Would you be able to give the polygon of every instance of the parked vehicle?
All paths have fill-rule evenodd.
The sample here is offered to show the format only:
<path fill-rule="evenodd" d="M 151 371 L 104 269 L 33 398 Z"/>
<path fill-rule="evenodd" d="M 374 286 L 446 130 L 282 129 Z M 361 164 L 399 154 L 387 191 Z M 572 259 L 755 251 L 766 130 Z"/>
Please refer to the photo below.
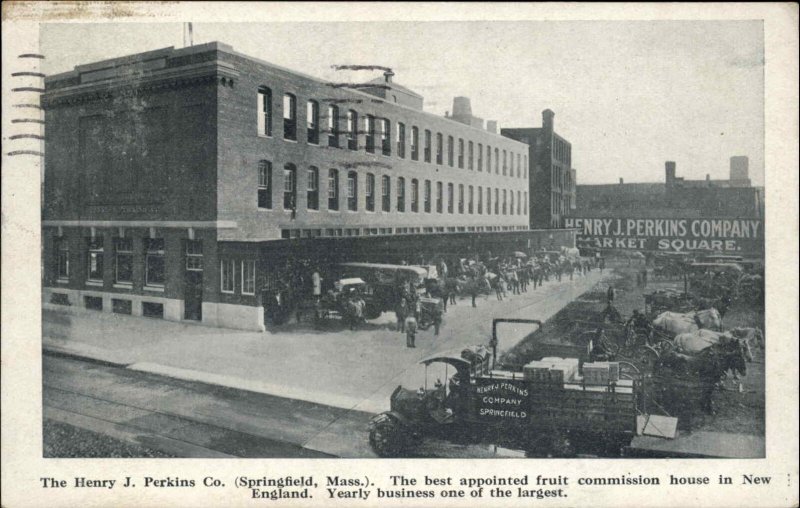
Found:
<path fill-rule="evenodd" d="M 551 380 L 533 379 L 519 371 L 493 369 L 495 352 L 491 352 L 481 345 L 460 352 L 437 354 L 420 362 L 427 368 L 435 365 L 446 374 L 446 382 L 437 381 L 430 389 L 428 384 L 416 391 L 398 386 L 391 396 L 390 410 L 374 417 L 370 424 L 369 442 L 375 453 L 384 458 L 412 454 L 415 446 L 428 436 L 464 443 L 489 443 L 525 450 L 529 455 L 570 456 L 582 452 L 604 455 L 619 455 L 637 433 L 637 414 L 642 412 L 641 383 L 637 380 L 623 379 L 603 384 L 590 384 L 587 379 Z M 588 358 L 587 347 L 563 344 L 557 346 L 558 356 L 574 358 L 574 362 L 582 365 Z M 497 325 L 504 322 L 533 324 L 541 328 L 541 321 L 520 319 L 496 319 L 493 323 L 492 345 L 497 345 Z M 554 354 L 551 347 L 544 355 Z"/>
<path fill-rule="evenodd" d="M 399 302 L 401 288 L 405 285 L 411 285 L 420 296 L 425 293 L 424 283 L 428 275 L 428 270 L 417 266 L 351 262 L 337 264 L 335 269 L 341 273 L 342 277 L 361 278 L 365 283 L 366 287 L 364 299 L 365 303 L 364 315 L 366 319 L 374 319 L 380 316 L 382 312 L 394 310 Z"/>

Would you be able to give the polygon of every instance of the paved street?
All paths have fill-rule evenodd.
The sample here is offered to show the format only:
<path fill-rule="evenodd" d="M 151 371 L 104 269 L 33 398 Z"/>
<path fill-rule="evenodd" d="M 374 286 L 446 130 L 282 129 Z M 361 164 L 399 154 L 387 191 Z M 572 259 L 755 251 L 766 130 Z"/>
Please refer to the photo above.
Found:
<path fill-rule="evenodd" d="M 43 361 L 43 391 L 44 417 L 107 435 L 132 444 L 143 445 L 183 457 L 292 457 L 301 458 L 328 457 L 328 454 L 308 449 L 303 446 L 333 421 L 350 430 L 342 435 L 353 437 L 348 445 L 356 456 L 372 456 L 363 437 L 370 415 L 316 404 L 199 383 L 188 382 L 101 364 L 45 354 Z"/>
<path fill-rule="evenodd" d="M 602 278 L 597 270 L 584 277 L 548 282 L 541 288 L 499 303 L 494 296 L 479 299 L 477 309 L 465 298 L 449 308 L 440 337 L 434 338 L 431 330 L 418 334 L 416 349 L 405 348 L 405 337 L 394 330 L 393 315 L 387 313 L 358 330 L 317 331 L 305 323 L 287 325 L 274 333 L 244 332 L 85 311 L 67 313 L 45 310 L 44 345 L 46 351 L 94 359 L 94 363 L 45 356 L 45 417 L 184 456 L 334 456 L 357 457 L 372 456 L 366 437 L 369 415 L 388 409 L 391 392 L 400 384 L 414 389 L 426 383 L 425 370 L 418 360 L 440 352 L 459 351 L 467 345 L 488 343 L 493 317 L 547 319 Z M 441 443 L 420 451 L 425 456 L 503 456 L 503 450 L 478 448 L 467 451 Z M 536 328 L 531 325 L 508 325 L 499 328 L 500 350 L 508 349 Z M 446 372 L 429 371 L 427 383 L 445 379 Z"/>
<path fill-rule="evenodd" d="M 472 308 L 466 298 L 448 309 L 440 336 L 435 338 L 431 330 L 418 333 L 416 349 L 405 348 L 405 336 L 394 330 L 393 313 L 385 313 L 380 319 L 369 322 L 358 330 L 320 331 L 305 323 L 288 325 L 274 333 L 247 332 L 80 310 L 67 314 L 46 310 L 44 317 L 44 348 L 97 359 L 148 372 L 368 412 L 379 412 L 387 409 L 389 396 L 398 384 L 419 387 L 425 382 L 419 360 L 438 352 L 462 349 L 466 345 L 487 344 L 491 334 L 492 317 L 547 319 L 598 281 L 601 276 L 596 270 L 586 276 L 560 282 L 552 280 L 536 290 L 499 303 L 494 296 L 479 300 L 477 308 Z M 506 326 L 500 333 L 500 350 L 509 348 L 534 329 L 529 326 Z"/>
<path fill-rule="evenodd" d="M 367 427 L 371 414 L 234 389 L 174 379 L 94 362 L 48 354 L 43 357 L 43 394 L 44 418 L 108 436 L 121 442 L 159 451 L 176 457 L 201 458 L 249 457 L 322 458 L 337 456 L 356 458 L 375 457 L 368 445 Z M 415 453 L 421 457 L 519 457 L 521 453 L 487 445 L 458 445 L 429 439 Z M 70 449 L 69 443 L 59 443 L 59 449 Z M 328 431 L 334 423 L 336 432 Z M 95 450 L 101 457 L 104 450 Z M 322 433 L 326 440 L 317 439 Z"/>

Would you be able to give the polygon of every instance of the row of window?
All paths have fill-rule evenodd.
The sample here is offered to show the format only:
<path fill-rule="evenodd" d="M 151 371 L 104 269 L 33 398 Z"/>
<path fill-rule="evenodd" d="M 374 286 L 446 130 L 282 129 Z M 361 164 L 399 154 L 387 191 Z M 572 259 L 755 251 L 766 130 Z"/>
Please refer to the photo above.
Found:
<path fill-rule="evenodd" d="M 492 208 L 495 215 L 528 215 L 528 193 L 518 190 L 492 188 L 480 186 L 458 184 L 457 213 L 482 214 L 492 215 Z M 395 177 L 395 211 L 405 212 L 407 208 L 412 212 L 432 213 L 434 198 L 432 180 L 423 180 L 421 189 L 419 179 L 410 179 L 410 195 L 406 196 L 406 177 Z M 273 174 L 271 161 L 261 160 L 258 166 L 257 206 L 261 209 L 273 209 L 272 196 Z M 283 201 L 282 206 L 284 210 L 296 210 L 298 190 L 297 179 L 297 166 L 288 162 L 283 169 Z M 319 168 L 311 166 L 306 171 L 306 207 L 311 210 L 319 210 Z M 340 172 L 336 169 L 328 169 L 327 209 L 333 211 L 340 210 Z M 346 210 L 358 211 L 359 176 L 356 171 L 347 171 L 346 176 Z M 376 175 L 367 172 L 363 183 L 366 211 L 377 211 Z M 383 174 L 380 178 L 380 210 L 386 212 L 392 211 L 392 177 Z M 435 213 L 444 213 L 444 182 L 435 182 Z M 454 183 L 447 183 L 447 213 L 455 213 L 456 201 L 455 196 L 456 188 Z M 484 194 L 487 203 L 484 209 Z"/>
<path fill-rule="evenodd" d="M 164 238 L 144 238 L 142 251 L 137 254 L 134 249 L 132 238 L 113 238 L 113 284 L 124 286 L 132 286 L 134 256 L 138 255 L 142 257 L 144 262 L 144 287 L 163 289 L 166 277 Z M 86 238 L 86 280 L 88 285 L 102 285 L 104 281 L 104 269 L 107 258 L 105 250 L 103 235 L 98 235 L 93 238 Z M 71 260 L 69 243 L 66 238 L 60 237 L 55 239 L 54 251 L 55 257 L 55 273 L 60 283 L 69 281 L 71 273 L 70 260 Z M 188 240 L 185 247 L 186 271 L 203 271 L 203 257 L 202 242 Z"/>
<path fill-rule="evenodd" d="M 452 226 L 404 227 L 364 228 L 286 229 L 281 229 L 281 237 L 284 239 L 330 237 L 343 237 L 389 235 L 439 233 L 450 232 L 487 232 L 510 231 L 527 230 L 529 226 L 521 225 L 519 226 Z"/>
<path fill-rule="evenodd" d="M 222 293 L 232 294 L 236 292 L 236 281 L 239 281 L 238 291 L 244 295 L 255 295 L 256 285 L 256 265 L 255 260 L 242 260 L 237 263 L 235 260 L 228 259 L 220 261 L 220 288 Z"/>
<path fill-rule="evenodd" d="M 527 155 L 497 148 L 467 140 L 447 136 L 447 164 L 452 167 L 483 170 L 512 177 L 528 179 L 528 164 Z M 391 157 L 393 148 L 391 123 L 389 119 L 366 115 L 363 120 L 363 130 L 359 131 L 359 113 L 351 109 L 345 111 L 345 131 L 340 130 L 340 112 L 338 106 L 330 104 L 327 111 L 326 130 L 328 146 L 339 148 L 339 136 L 345 134 L 347 149 L 355 151 L 360 149 L 358 142 L 359 133 L 365 135 L 364 150 L 368 153 L 379 153 Z M 400 158 L 407 158 L 407 141 L 411 160 L 420 161 L 420 134 L 418 126 L 412 126 L 408 138 L 405 124 L 397 121 L 395 130 L 396 142 L 396 155 Z M 267 87 L 258 87 L 258 135 L 273 136 L 273 113 L 272 90 Z M 295 95 L 287 93 L 283 95 L 283 138 L 290 141 L 297 141 L 297 100 Z M 306 104 L 306 121 L 307 143 L 316 145 L 320 144 L 321 123 L 319 102 L 309 99 Z M 432 150 L 433 138 L 430 130 L 424 129 L 422 159 L 428 163 L 433 163 Z M 436 133 L 435 162 L 439 165 L 445 165 L 444 134 Z"/>
<path fill-rule="evenodd" d="M 236 275 L 240 281 L 238 288 L 242 295 L 255 295 L 256 265 L 254 260 L 244 260 L 237 262 L 230 260 L 222 260 L 220 267 L 220 288 L 222 293 L 234 293 Z M 164 239 L 144 239 L 143 251 L 144 263 L 144 286 L 154 288 L 163 288 L 166 281 Z M 115 285 L 133 286 L 133 269 L 134 251 L 132 238 L 113 238 L 113 272 Z M 106 258 L 104 250 L 104 240 L 102 235 L 98 235 L 93 238 L 86 238 L 87 270 L 87 285 L 101 285 L 104 280 L 104 270 Z M 67 238 L 55 238 L 55 271 L 59 282 L 67 282 L 70 277 L 70 250 Z M 187 271 L 203 271 L 203 250 L 201 241 L 186 240 L 185 245 L 185 267 Z"/>

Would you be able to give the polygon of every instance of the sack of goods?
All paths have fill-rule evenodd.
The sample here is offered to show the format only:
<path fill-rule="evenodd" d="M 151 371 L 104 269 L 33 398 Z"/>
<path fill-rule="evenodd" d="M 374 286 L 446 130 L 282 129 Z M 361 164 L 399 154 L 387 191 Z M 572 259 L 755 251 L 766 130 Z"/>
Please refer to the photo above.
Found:
<path fill-rule="evenodd" d="M 532 361 L 523 367 L 523 374 L 525 379 L 541 382 L 549 382 L 562 384 L 573 380 L 578 371 L 579 360 L 575 358 L 546 357 L 538 361 Z"/>
<path fill-rule="evenodd" d="M 586 384 L 599 385 L 605 385 L 610 383 L 619 381 L 619 362 L 594 362 L 592 363 L 584 363 L 583 368 L 583 378 Z"/>

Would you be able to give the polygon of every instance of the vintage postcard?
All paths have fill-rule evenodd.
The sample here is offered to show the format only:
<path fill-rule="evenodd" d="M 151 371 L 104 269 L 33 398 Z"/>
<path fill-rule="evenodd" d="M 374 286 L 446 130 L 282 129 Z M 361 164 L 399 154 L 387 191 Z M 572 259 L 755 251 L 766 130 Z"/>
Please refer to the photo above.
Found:
<path fill-rule="evenodd" d="M 3 506 L 425 506 L 528 505 L 533 501 L 558 506 L 797 506 L 798 9 L 796 4 L 471 4 L 16 2 L 3 7 Z"/>

